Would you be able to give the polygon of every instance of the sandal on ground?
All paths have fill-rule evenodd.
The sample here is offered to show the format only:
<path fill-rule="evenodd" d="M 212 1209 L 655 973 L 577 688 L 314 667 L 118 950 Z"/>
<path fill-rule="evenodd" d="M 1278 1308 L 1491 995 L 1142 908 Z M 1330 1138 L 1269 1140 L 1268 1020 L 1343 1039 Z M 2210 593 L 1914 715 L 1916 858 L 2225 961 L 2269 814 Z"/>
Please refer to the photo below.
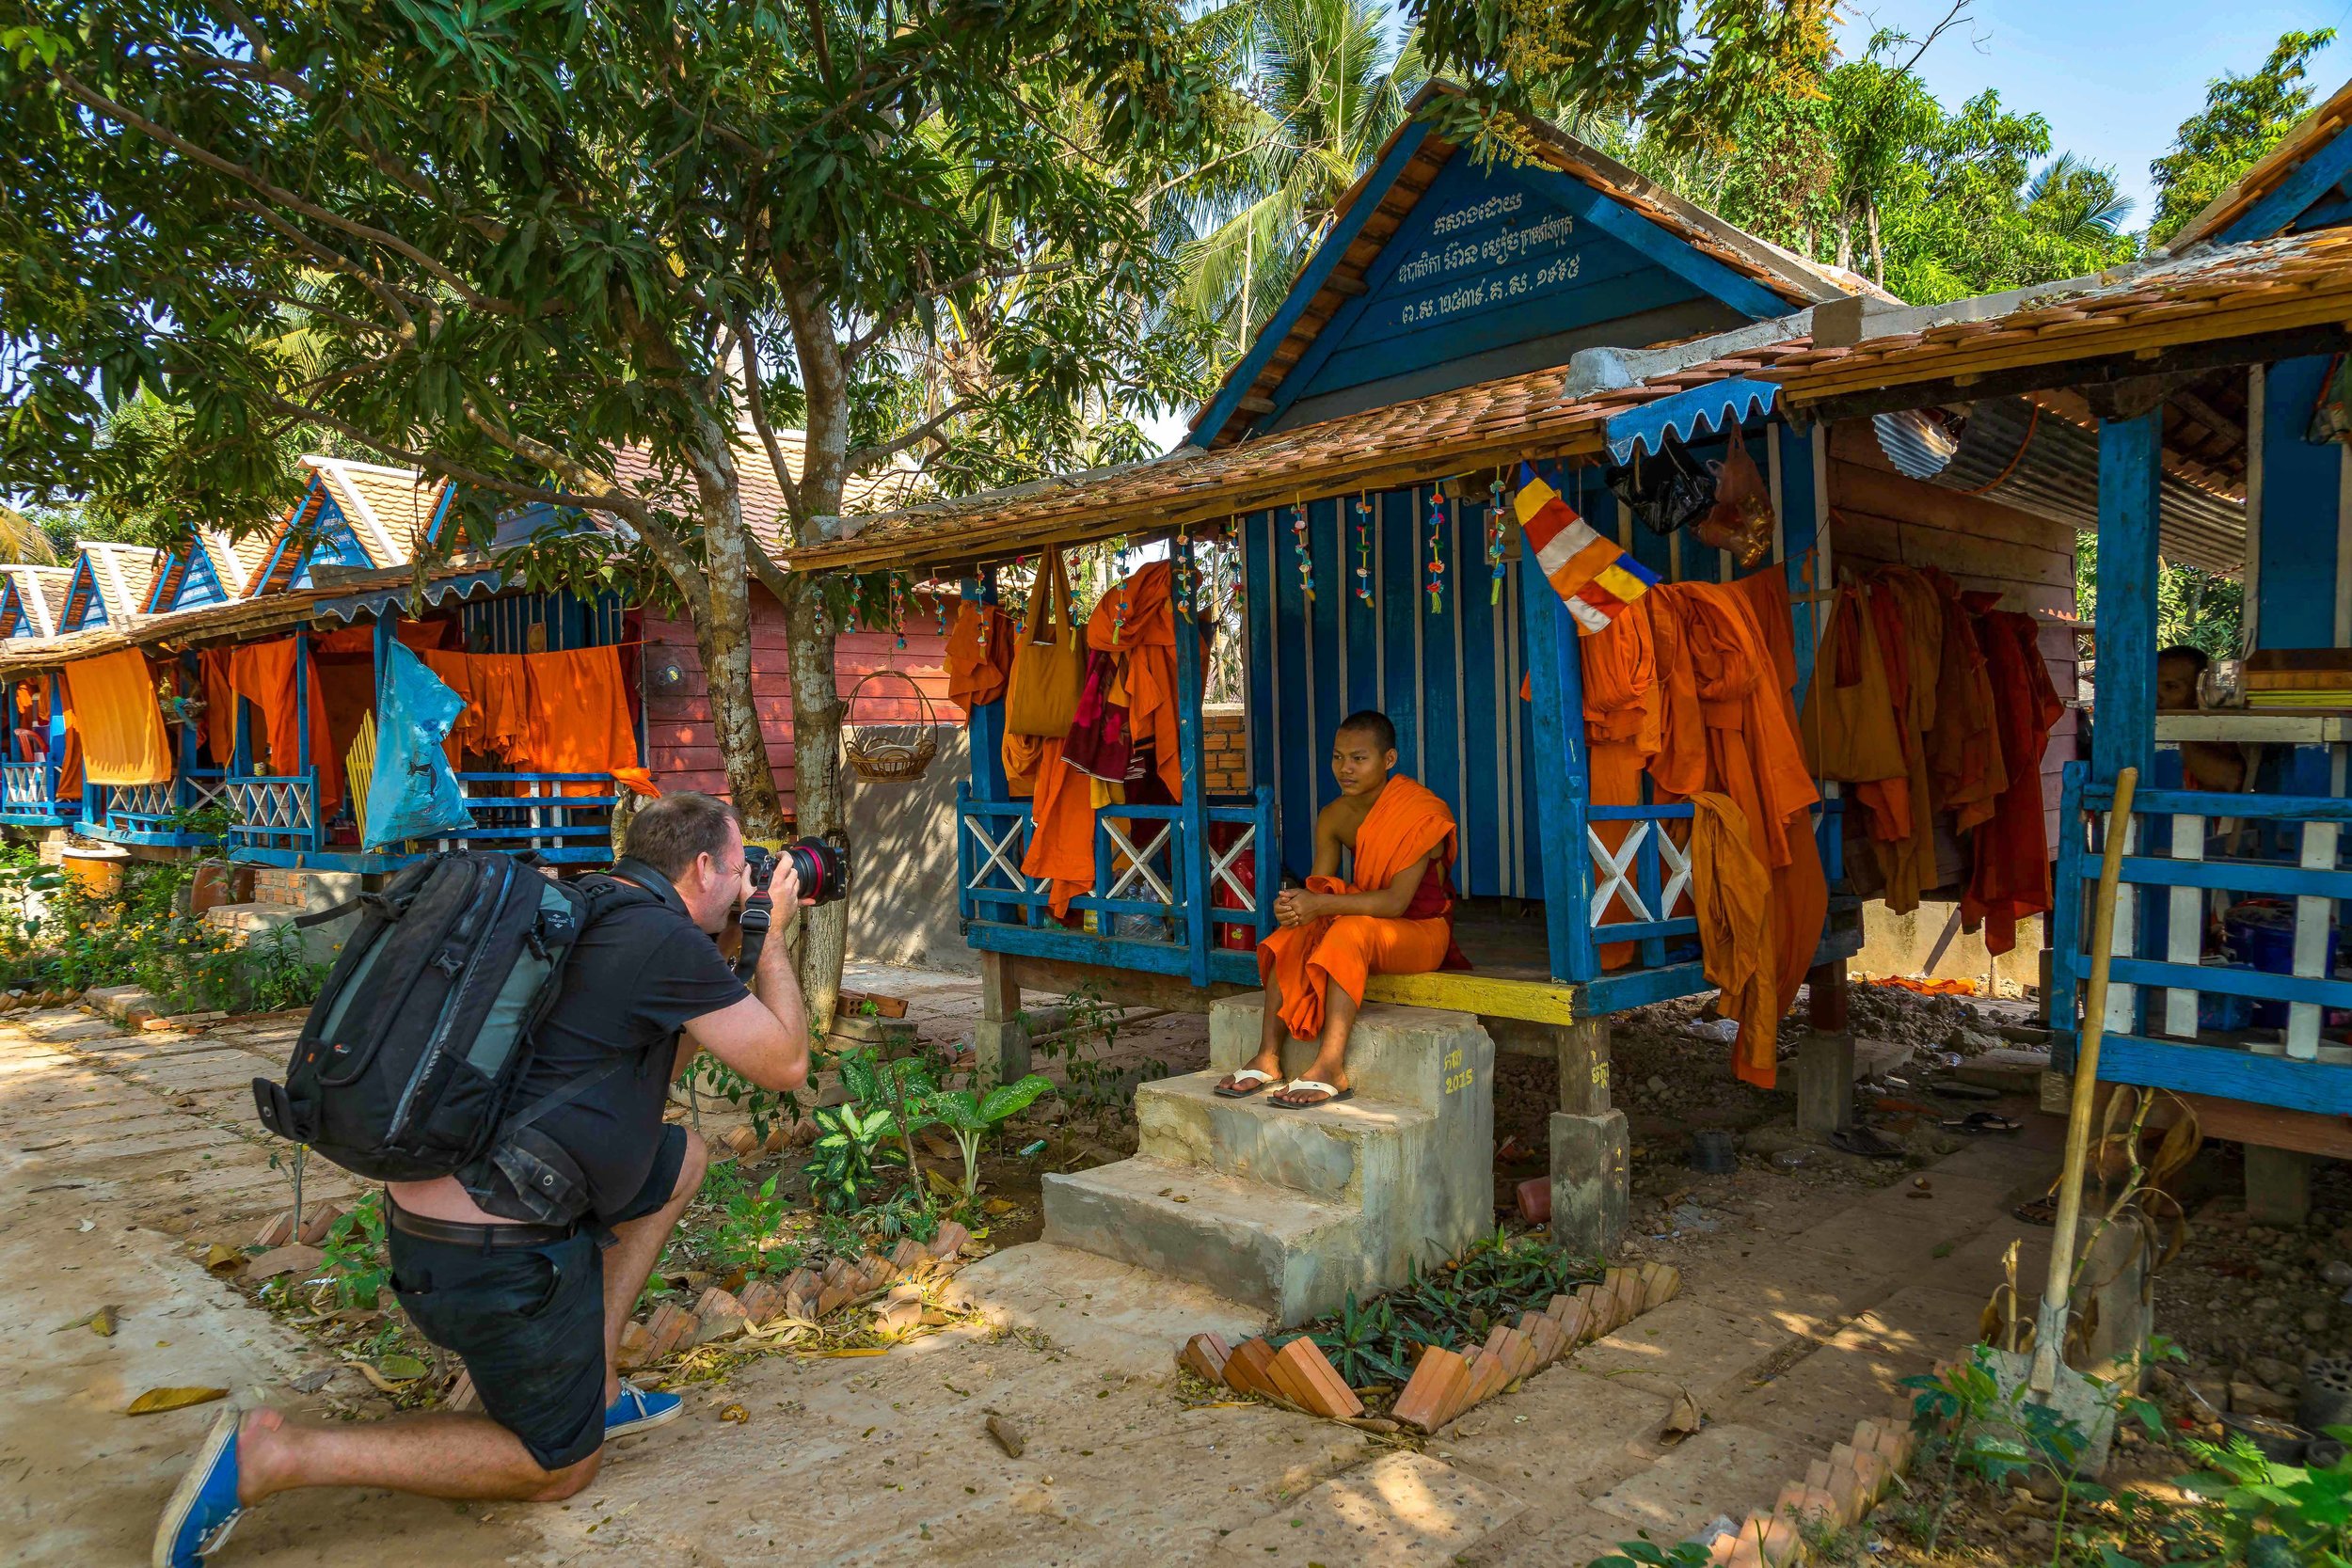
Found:
<path fill-rule="evenodd" d="M 1899 1161 L 1905 1158 L 1904 1150 L 1867 1127 L 1858 1123 L 1851 1127 L 1832 1132 L 1829 1136 L 1833 1147 L 1849 1153 L 1881 1161 Z"/>
<path fill-rule="evenodd" d="M 2044 1227 L 2055 1227 L 2056 1204 L 2054 1199 L 2045 1196 L 2016 1205 L 2011 1211 L 2013 1216 L 2024 1223 Z"/>
<path fill-rule="evenodd" d="M 1976 1111 L 1963 1117 L 1940 1121 L 1938 1125 L 1944 1129 L 1969 1134 L 2011 1133 L 2021 1132 L 2024 1124 L 2016 1119 L 1989 1111 Z"/>
<path fill-rule="evenodd" d="M 1260 1092 L 1278 1081 L 1274 1075 L 1250 1067 L 1230 1073 L 1212 1089 L 1216 1096 L 1230 1098 L 1245 1098 Z"/>
<path fill-rule="evenodd" d="M 1294 1081 L 1269 1102 L 1291 1109 L 1311 1109 L 1352 1100 L 1353 1088 L 1336 1089 L 1330 1085 L 1317 1081 L 1301 1079 Z M 1301 1092 L 1319 1094 L 1321 1098 L 1301 1102 L 1279 1097 Z"/>

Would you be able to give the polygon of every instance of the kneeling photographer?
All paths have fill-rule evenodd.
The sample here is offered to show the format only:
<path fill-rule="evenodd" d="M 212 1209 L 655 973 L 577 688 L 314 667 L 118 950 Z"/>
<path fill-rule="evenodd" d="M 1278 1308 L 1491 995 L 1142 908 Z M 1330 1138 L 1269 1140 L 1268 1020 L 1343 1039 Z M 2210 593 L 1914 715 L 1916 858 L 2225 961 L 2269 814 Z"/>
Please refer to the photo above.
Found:
<path fill-rule="evenodd" d="M 605 1441 L 675 1418 L 679 1396 L 639 1389 L 615 1375 L 613 1354 L 642 1290 L 703 1177 L 707 1151 L 692 1130 L 662 1120 L 669 1085 L 703 1050 L 762 1089 L 791 1091 L 807 1078 L 810 1032 L 785 940 L 803 905 L 803 865 L 835 897 L 843 866 L 835 852 L 799 846 L 776 861 L 746 848 L 735 808 L 704 793 L 673 793 L 638 812 L 613 873 L 564 885 L 493 855 L 453 855 L 373 896 L 373 920 L 330 977 L 282 1085 L 257 1083 L 263 1121 L 346 1166 L 383 1180 L 393 1291 L 421 1334 L 466 1363 L 482 1412 L 428 1412 L 373 1423 L 308 1424 L 263 1407 L 222 1416 L 167 1508 L 151 1557 L 156 1568 L 188 1568 L 215 1549 L 244 1509 L 278 1491 L 323 1485 L 374 1486 L 449 1498 L 548 1500 L 573 1496 L 596 1476 Z M 437 1157 L 431 1139 L 465 1104 L 502 1106 L 494 1128 L 469 1130 L 463 1156 Z M 501 1024 L 518 1040 L 509 1080 L 485 1090 L 448 1058 L 462 1056 L 496 1080 Z M 740 911 L 750 984 L 721 955 L 716 940 Z M 416 1046 L 367 1015 L 418 1013 Z M 501 970 L 481 957 L 510 927 Z M 395 942 L 437 943 L 409 961 Z M 370 1075 L 394 1080 L 362 1102 Z M 445 1167 L 453 1173 L 405 1180 L 396 1175 Z"/>

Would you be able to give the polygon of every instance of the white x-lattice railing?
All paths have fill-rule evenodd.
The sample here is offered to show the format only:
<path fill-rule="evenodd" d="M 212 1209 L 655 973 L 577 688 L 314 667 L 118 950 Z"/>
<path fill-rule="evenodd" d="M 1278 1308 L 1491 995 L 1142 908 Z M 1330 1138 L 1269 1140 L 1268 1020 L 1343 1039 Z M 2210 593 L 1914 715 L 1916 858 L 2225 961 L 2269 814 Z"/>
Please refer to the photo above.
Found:
<path fill-rule="evenodd" d="M 1587 826 L 1588 846 L 1593 866 L 1593 890 L 1588 917 L 1591 924 L 1600 926 L 1613 902 L 1621 899 L 1635 920 L 1648 922 L 1668 919 L 1691 880 L 1688 850 L 1663 831 L 1664 824 L 1654 819 L 1614 824 L 1627 830 L 1614 850 L 1606 844 L 1600 826 Z M 1657 908 L 1653 909 L 1640 890 L 1638 867 L 1643 847 L 1655 836 L 1663 879 Z"/>
<path fill-rule="evenodd" d="M 243 842 L 255 842 L 273 837 L 301 838 L 315 843 L 317 838 L 316 791 L 312 780 L 306 778 L 248 778 L 229 780 L 225 789 L 235 819 L 230 834 Z"/>
<path fill-rule="evenodd" d="M 45 812 L 55 808 L 51 794 L 51 768 L 46 762 L 0 765 L 0 801 L 8 810 L 15 812 Z"/>
<path fill-rule="evenodd" d="M 962 820 L 974 848 L 973 870 L 965 885 L 967 893 L 1028 893 L 1041 890 L 1045 884 L 1042 879 L 1033 881 L 1020 871 L 1028 817 L 1010 816 L 998 818 L 1002 832 L 992 837 L 985 818 L 968 816 Z M 991 876 L 1001 876 L 1005 881 L 991 883 Z"/>
<path fill-rule="evenodd" d="M 105 809 L 110 813 L 161 817 L 175 809 L 175 784 L 172 780 L 152 783 L 106 786 Z"/>
<path fill-rule="evenodd" d="M 1239 876 L 1237 868 L 1247 863 L 1255 851 L 1257 830 L 1255 824 L 1251 824 L 1225 849 L 1210 848 L 1210 879 L 1213 901 L 1220 887 L 1235 900 L 1232 908 L 1254 917 L 1257 908 L 1253 887 Z"/>
<path fill-rule="evenodd" d="M 1168 850 L 1177 826 L 1173 821 L 1160 820 L 1157 832 L 1140 849 L 1120 827 L 1119 819 L 1106 816 L 1098 819 L 1112 850 L 1112 874 L 1104 896 L 1114 899 L 1129 896 L 1127 890 L 1140 880 L 1150 892 L 1152 901 L 1170 906 L 1176 902 L 1171 886 L 1172 867 L 1165 879 L 1152 862 Z"/>
<path fill-rule="evenodd" d="M 187 804 L 192 808 L 207 807 L 227 800 L 229 780 L 219 771 L 193 771 L 184 776 Z"/>

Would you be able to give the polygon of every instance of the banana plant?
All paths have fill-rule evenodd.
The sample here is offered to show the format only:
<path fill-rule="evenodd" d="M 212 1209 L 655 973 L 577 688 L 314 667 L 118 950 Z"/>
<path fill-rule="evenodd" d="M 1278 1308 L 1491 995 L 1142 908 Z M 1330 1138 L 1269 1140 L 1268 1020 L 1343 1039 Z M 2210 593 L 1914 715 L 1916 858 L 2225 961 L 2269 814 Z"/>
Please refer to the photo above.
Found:
<path fill-rule="evenodd" d="M 1023 1111 L 1054 1085 L 1042 1076 L 1032 1074 L 1011 1084 L 998 1085 L 983 1093 L 968 1090 L 940 1091 L 927 1095 L 918 1102 L 914 1113 L 926 1123 L 944 1126 L 956 1139 L 964 1164 L 962 1199 L 967 1202 L 976 1195 L 978 1183 L 977 1160 L 980 1141 L 1006 1120 Z"/>

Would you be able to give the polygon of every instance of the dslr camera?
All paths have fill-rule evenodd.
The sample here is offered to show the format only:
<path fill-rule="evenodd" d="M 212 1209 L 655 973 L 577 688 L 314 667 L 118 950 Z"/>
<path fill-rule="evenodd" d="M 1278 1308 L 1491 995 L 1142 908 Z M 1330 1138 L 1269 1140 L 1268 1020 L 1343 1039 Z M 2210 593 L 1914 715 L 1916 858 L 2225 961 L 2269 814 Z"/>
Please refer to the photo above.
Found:
<path fill-rule="evenodd" d="M 771 852 L 763 846 L 746 844 L 744 853 L 755 889 L 767 892 L 780 865 L 788 864 L 798 878 L 802 896 L 814 904 L 829 903 L 846 897 L 850 886 L 850 866 L 847 849 L 820 839 L 806 838 L 785 845 L 780 852 Z"/>

